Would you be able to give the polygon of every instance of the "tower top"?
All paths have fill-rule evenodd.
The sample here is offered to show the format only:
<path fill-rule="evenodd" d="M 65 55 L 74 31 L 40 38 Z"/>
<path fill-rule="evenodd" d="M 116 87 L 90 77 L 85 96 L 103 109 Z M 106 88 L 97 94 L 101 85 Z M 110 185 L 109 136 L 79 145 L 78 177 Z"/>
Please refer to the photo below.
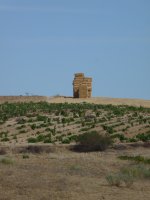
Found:
<path fill-rule="evenodd" d="M 75 73 L 74 76 L 77 77 L 84 77 L 84 73 Z"/>

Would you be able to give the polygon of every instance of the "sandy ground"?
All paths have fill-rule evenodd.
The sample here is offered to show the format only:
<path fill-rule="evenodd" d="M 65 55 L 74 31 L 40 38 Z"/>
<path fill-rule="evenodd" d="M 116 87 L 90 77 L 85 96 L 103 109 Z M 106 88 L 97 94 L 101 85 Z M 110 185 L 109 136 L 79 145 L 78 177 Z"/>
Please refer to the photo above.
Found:
<path fill-rule="evenodd" d="M 14 148 L 9 146 L 9 150 L 5 155 L 0 150 L 0 200 L 21 200 L 19 199 L 28 200 L 77 200 L 75 199 L 84 200 L 131 200 L 150 200 L 150 180 L 146 179 L 136 180 L 130 188 L 121 185 L 120 187 L 110 186 L 106 180 L 106 176 L 111 173 L 118 172 L 123 167 L 129 167 L 133 164 L 128 161 L 123 161 L 118 159 L 118 155 L 141 155 L 148 158 L 150 154 L 150 148 L 139 147 L 135 148 L 125 148 L 124 150 L 118 149 L 119 150 L 110 149 L 105 152 L 83 153 L 76 153 L 60 147 L 51 152 L 47 153 L 33 154 L 35 153 L 20 153 L 10 150 Z M 46 101 L 50 103 L 78 103 L 85 102 L 101 104 L 111 104 L 115 105 L 122 104 L 138 106 L 150 107 L 150 100 L 126 99 L 99 98 L 81 99 L 77 99 L 61 97 L 25 97 L 0 97 L 0 103 L 7 102 L 5 101 L 12 102 Z M 13 162 L 7 163 L 1 162 L 4 157 Z M 29 156 L 29 158 L 23 159 L 23 155 Z"/>
<path fill-rule="evenodd" d="M 50 103 L 66 103 L 64 102 L 71 103 L 80 103 L 84 102 L 98 104 L 107 104 L 120 105 L 124 104 L 125 105 L 130 105 L 137 106 L 150 107 L 150 100 L 139 99 L 135 99 L 117 98 L 99 97 L 94 97 L 86 99 L 77 99 L 70 97 L 55 97 L 37 96 L 0 96 L 0 103 L 9 102 L 27 102 L 34 101 L 32 102 L 46 101 Z"/>
<path fill-rule="evenodd" d="M 79 99 L 71 98 L 59 97 L 55 98 L 47 97 L 47 102 L 52 103 L 66 103 L 64 102 L 71 103 L 80 103 L 84 102 L 98 104 L 106 104 L 121 105 L 123 104 L 124 105 L 141 106 L 146 107 L 150 107 L 150 100 L 138 99 L 132 99 L 114 98 L 100 97 L 96 97 L 85 99 Z"/>
<path fill-rule="evenodd" d="M 7 157 L 14 162 L 11 164 L 6 164 L 0 163 L 0 200 L 21 200 L 19 199 L 28 200 L 74 200 L 78 199 L 81 200 L 131 200 L 149 200 L 150 194 L 150 184 L 149 180 L 137 180 L 129 189 L 123 185 L 119 187 L 109 185 L 105 178 L 109 173 L 118 171 L 121 167 L 130 165 L 129 161 L 124 161 L 117 159 L 118 155 L 122 155 L 126 154 L 131 155 L 142 155 L 146 156 L 150 155 L 150 149 L 141 147 L 136 149 L 116 150 L 109 149 L 105 152 L 89 153 L 76 153 L 64 149 L 60 149 L 52 153 L 32 154 L 28 153 L 29 159 L 23 159 L 22 154 L 15 153 L 10 153 L 6 155 L 1 155 L 0 158 Z"/>

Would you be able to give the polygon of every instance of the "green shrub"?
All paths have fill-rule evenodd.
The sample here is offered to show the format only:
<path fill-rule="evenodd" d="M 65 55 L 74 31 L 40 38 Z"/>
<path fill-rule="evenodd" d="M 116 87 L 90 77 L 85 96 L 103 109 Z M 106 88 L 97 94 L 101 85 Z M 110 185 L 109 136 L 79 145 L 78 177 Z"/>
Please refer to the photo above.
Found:
<path fill-rule="evenodd" d="M 29 118 L 27 122 L 31 123 L 35 121 L 31 118 L 30 119 Z"/>
<path fill-rule="evenodd" d="M 18 124 L 22 124 L 26 123 L 26 120 L 23 118 L 18 118 L 17 120 Z"/>
<path fill-rule="evenodd" d="M 107 174 L 106 179 L 109 184 L 109 185 L 114 186 L 115 186 L 119 187 L 121 184 L 121 176 L 120 178 L 119 174 L 111 175 L 112 174 L 108 175 Z"/>
<path fill-rule="evenodd" d="M 103 129 L 107 131 L 107 133 L 112 134 L 114 133 L 113 127 L 109 126 L 108 126 L 104 124 L 103 126 L 102 124 Z"/>
<path fill-rule="evenodd" d="M 28 159 L 29 157 L 29 155 L 27 154 L 23 154 L 22 157 L 24 159 Z"/>
<path fill-rule="evenodd" d="M 78 145 L 76 147 L 77 150 L 82 151 L 103 151 L 107 149 L 112 143 L 113 142 L 111 138 L 109 137 L 111 136 L 105 135 L 101 135 L 96 131 L 90 131 L 92 132 L 88 132 L 78 136 L 77 142 L 78 140 Z"/>
<path fill-rule="evenodd" d="M 50 128 L 46 128 L 45 131 L 48 132 L 52 130 Z"/>
<path fill-rule="evenodd" d="M 121 176 L 121 181 L 124 182 L 125 186 L 129 188 L 130 187 L 133 185 L 134 181 L 134 176 L 133 178 L 132 174 L 128 174 L 122 173 Z"/>
<path fill-rule="evenodd" d="M 30 129 L 35 130 L 36 128 L 36 124 L 33 124 L 29 126 L 32 128 Z"/>
<path fill-rule="evenodd" d="M 138 164 L 131 166 L 127 168 L 128 167 L 125 167 L 121 169 L 121 173 L 132 177 L 135 179 L 140 179 L 144 178 L 145 180 L 145 178 L 150 179 L 150 168 L 149 168 L 143 164 L 139 164 L 137 165 Z"/>
<path fill-rule="evenodd" d="M 139 163 L 150 164 L 150 158 L 146 158 L 142 156 L 138 155 L 139 156 L 129 156 L 126 155 L 122 156 L 117 157 L 122 160 L 128 160 L 135 161 Z"/>
<path fill-rule="evenodd" d="M 15 129 L 19 129 L 18 130 L 26 127 L 26 125 L 22 125 L 20 126 L 19 126 Z"/>
<path fill-rule="evenodd" d="M 5 157 L 0 159 L 0 163 L 7 165 L 9 165 L 13 164 L 13 160 L 9 158 Z"/>
<path fill-rule="evenodd" d="M 127 138 L 122 134 L 117 133 L 119 134 L 114 134 L 110 137 L 114 138 L 118 138 L 121 142 L 127 141 L 129 139 Z"/>
<path fill-rule="evenodd" d="M 51 138 L 45 138 L 44 141 L 44 143 L 52 143 L 52 142 Z"/>
<path fill-rule="evenodd" d="M 19 134 L 26 133 L 26 130 L 21 130 L 20 129 Z"/>
<path fill-rule="evenodd" d="M 90 127 L 83 127 L 85 128 L 81 128 L 80 131 L 87 131 L 92 128 Z"/>
<path fill-rule="evenodd" d="M 47 133 L 49 134 L 45 135 L 44 142 L 45 143 L 52 143 L 52 138 L 51 133 Z"/>
<path fill-rule="evenodd" d="M 133 137 L 134 138 L 128 138 L 128 140 L 126 141 L 131 142 L 137 142 L 138 140 L 137 139 Z"/>
<path fill-rule="evenodd" d="M 15 139 L 17 139 L 17 135 L 15 135 L 17 134 L 13 135 L 13 139 L 17 140 Z"/>
<path fill-rule="evenodd" d="M 69 144 L 70 143 L 70 139 L 68 138 L 64 138 L 63 140 L 62 138 L 62 143 L 65 144 Z"/>
<path fill-rule="evenodd" d="M 114 186 L 118 186 L 118 187 L 123 184 L 127 187 L 131 187 L 136 180 L 141 179 L 139 180 L 144 179 L 150 179 L 150 168 L 149 168 L 144 165 L 131 165 L 133 166 L 124 167 L 121 169 L 120 170 L 118 173 L 112 174 L 106 176 L 106 179 L 109 185 Z"/>
<path fill-rule="evenodd" d="M 68 137 L 70 141 L 70 142 L 75 141 L 75 143 L 78 139 L 78 136 L 76 135 L 69 135 Z"/>
<path fill-rule="evenodd" d="M 43 136 L 45 135 L 39 134 L 36 139 L 37 142 L 39 142 L 43 141 L 45 137 Z"/>
<path fill-rule="evenodd" d="M 45 135 L 41 134 L 40 134 L 35 138 L 32 137 L 27 139 L 28 143 L 35 143 L 39 142 L 50 143 L 52 142 L 51 137 L 51 133 L 49 133 Z"/>
<path fill-rule="evenodd" d="M 124 170 L 117 172 L 119 173 L 111 174 L 106 176 L 106 181 L 107 181 L 109 185 L 114 186 L 120 187 L 123 183 L 126 187 L 131 187 L 133 185 L 134 181 L 135 181 L 134 176 L 132 172 L 128 167 L 127 169 L 123 171 Z"/>
<path fill-rule="evenodd" d="M 38 121 L 42 121 L 46 122 L 48 119 L 48 117 L 46 116 L 38 115 L 36 119 Z"/>
<path fill-rule="evenodd" d="M 4 131 L 0 132 L 0 138 L 7 137 L 8 133 L 8 131 Z"/>
<path fill-rule="evenodd" d="M 37 141 L 37 139 L 32 137 L 31 137 L 27 139 L 28 143 L 36 143 Z"/>
<path fill-rule="evenodd" d="M 2 142 L 6 142 L 9 141 L 9 138 L 5 137 L 1 139 Z"/>
<path fill-rule="evenodd" d="M 144 133 L 136 135 L 136 137 L 139 141 L 140 140 L 144 142 L 150 141 L 150 132 L 145 133 L 144 135 Z"/>

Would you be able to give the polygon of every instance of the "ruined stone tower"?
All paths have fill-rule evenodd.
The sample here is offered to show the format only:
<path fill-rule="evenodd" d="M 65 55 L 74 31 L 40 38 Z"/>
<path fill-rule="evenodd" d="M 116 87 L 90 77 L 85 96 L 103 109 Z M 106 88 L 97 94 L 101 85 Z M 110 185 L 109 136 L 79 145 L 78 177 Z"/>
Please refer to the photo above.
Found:
<path fill-rule="evenodd" d="M 92 78 L 86 77 L 85 78 L 83 73 L 77 73 L 73 76 L 75 76 L 73 82 L 73 94 L 74 98 L 90 98 L 92 94 Z"/>

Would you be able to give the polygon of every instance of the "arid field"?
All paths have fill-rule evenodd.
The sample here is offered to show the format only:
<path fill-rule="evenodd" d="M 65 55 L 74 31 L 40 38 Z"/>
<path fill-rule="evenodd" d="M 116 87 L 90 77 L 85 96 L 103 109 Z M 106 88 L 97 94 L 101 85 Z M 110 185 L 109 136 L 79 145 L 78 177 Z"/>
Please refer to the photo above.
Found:
<path fill-rule="evenodd" d="M 95 97 L 84 99 L 79 99 L 70 97 L 58 96 L 46 97 L 48 96 L 0 96 L 0 103 L 2 103 L 6 102 L 6 101 L 11 103 L 16 102 L 29 102 L 31 101 L 36 102 L 45 101 L 51 103 L 66 103 L 64 102 L 71 103 L 80 103 L 84 102 L 98 104 L 104 104 L 121 105 L 128 105 L 137 106 L 150 107 L 150 100 L 138 99 L 117 98 L 101 97 Z"/>
<path fill-rule="evenodd" d="M 142 100 L 111 99 L 107 98 L 77 99 L 61 97 L 49 98 L 51 97 L 0 97 L 0 200 L 28 200 L 59 200 L 63 199 L 72 200 L 105 200 L 131 200 L 148 200 L 150 197 L 150 107 L 150 101 Z M 98 144 L 100 148 L 95 151 L 93 148 L 95 141 L 94 139 L 90 150 L 86 151 L 79 151 L 76 147 L 81 147 L 80 139 L 89 132 L 94 138 L 96 134 L 103 137 L 107 136 L 103 142 Z M 107 146 L 107 139 L 114 141 Z"/>
<path fill-rule="evenodd" d="M 53 149 L 52 152 L 46 153 L 26 153 L 21 153 L 9 151 L 6 155 L 0 155 L 0 200 L 21 200 L 19 199 L 27 200 L 50 200 L 48 199 L 58 200 L 65 199 L 70 200 L 74 200 L 78 199 L 83 200 L 121 200 L 119 199 L 128 200 L 149 200 L 150 194 L 150 181 L 149 177 L 144 178 L 142 177 L 134 179 L 132 185 L 127 186 L 123 183 L 118 186 L 109 184 L 106 178 L 109 174 L 118 173 L 122 169 L 128 170 L 132 168 L 136 168 L 141 165 L 133 161 L 121 160 L 117 156 L 124 155 L 128 155 L 133 156 L 140 155 L 148 158 L 150 154 L 150 148 L 143 147 L 129 148 L 129 147 L 122 150 L 118 150 L 110 149 L 104 152 L 80 153 L 71 152 L 64 148 Z M 143 169 L 149 167 L 148 163 Z"/>

